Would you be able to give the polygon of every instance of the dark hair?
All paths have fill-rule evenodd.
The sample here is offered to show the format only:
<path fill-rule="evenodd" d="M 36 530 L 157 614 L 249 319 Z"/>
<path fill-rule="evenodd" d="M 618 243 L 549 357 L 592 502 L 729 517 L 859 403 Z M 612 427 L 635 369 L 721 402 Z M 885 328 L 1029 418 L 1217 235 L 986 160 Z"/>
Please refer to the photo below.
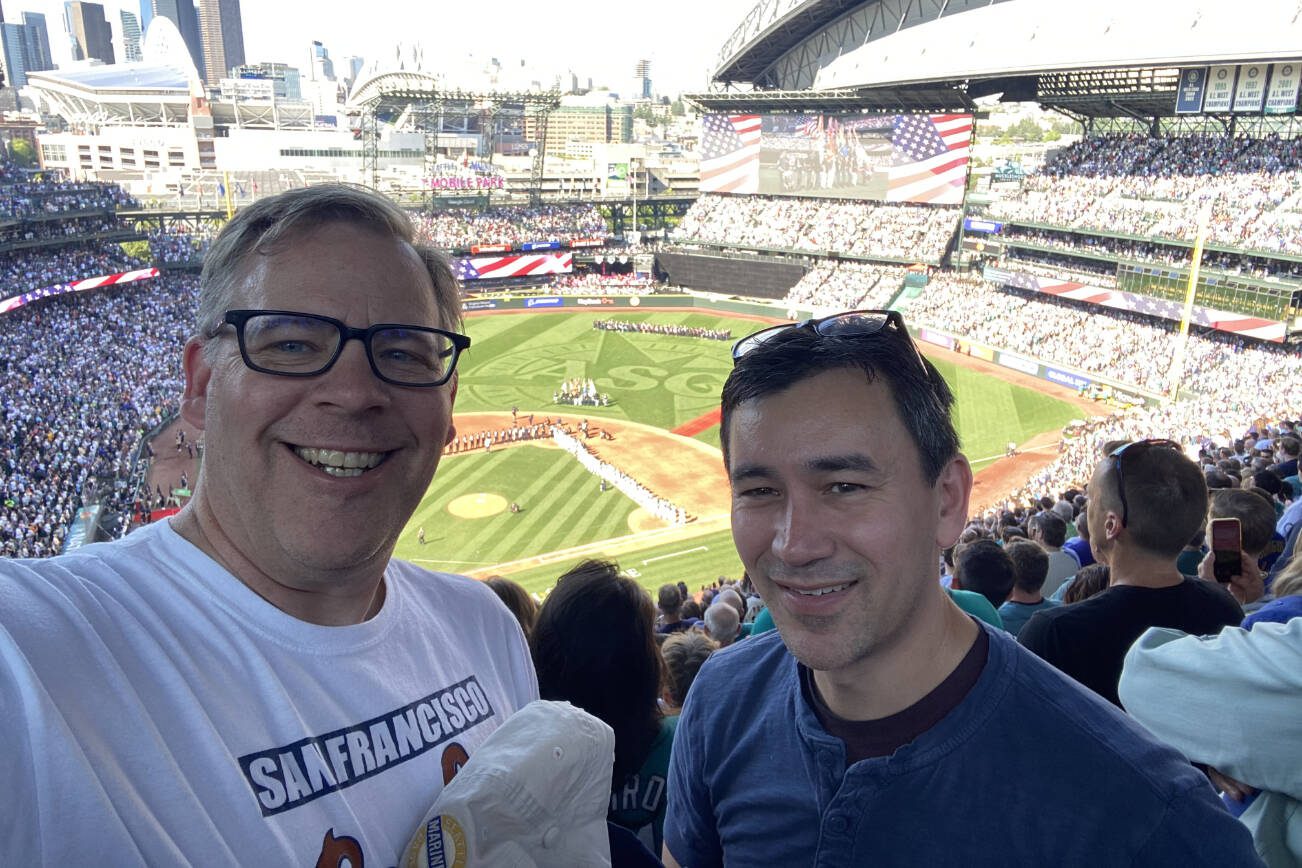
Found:
<path fill-rule="evenodd" d="M 1220 470 L 1208 470 L 1205 474 L 1205 485 L 1207 489 L 1214 490 L 1229 489 L 1234 487 L 1234 481 L 1228 473 Z"/>
<path fill-rule="evenodd" d="M 1050 511 L 1044 511 L 1032 516 L 1029 521 L 1031 527 L 1038 529 L 1046 545 L 1057 548 L 1062 546 L 1066 540 L 1066 523 L 1062 517 Z"/>
<path fill-rule="evenodd" d="M 1068 604 L 1077 603 L 1094 595 L 1106 589 L 1110 582 L 1110 566 L 1100 563 L 1095 563 L 1080 569 L 1074 578 L 1069 584 L 1063 596 L 1063 603 Z"/>
<path fill-rule="evenodd" d="M 499 576 L 492 576 L 484 581 L 503 602 L 519 622 L 526 638 L 530 636 L 537 619 L 538 607 L 534 600 L 522 586 L 512 580 Z"/>
<path fill-rule="evenodd" d="M 1198 466 L 1181 452 L 1162 446 L 1136 447 L 1129 448 L 1119 459 L 1108 457 L 1103 461 L 1107 481 L 1102 490 L 1093 494 L 1120 516 L 1122 510 L 1116 487 L 1116 461 L 1124 461 L 1122 476 L 1127 503 L 1127 535 L 1133 544 L 1148 553 L 1173 559 L 1179 555 L 1192 535 L 1205 521 L 1208 503 L 1208 490 Z"/>
<path fill-rule="evenodd" d="M 673 614 L 679 611 L 683 602 L 683 597 L 676 585 L 672 584 L 664 584 L 658 589 L 657 602 L 657 607 L 666 614 Z"/>
<path fill-rule="evenodd" d="M 822 336 L 812 328 L 789 328 L 739 358 L 722 388 L 720 437 L 725 466 L 729 466 L 729 430 L 733 412 L 743 403 L 779 393 L 823 372 L 838 370 L 861 370 L 869 383 L 884 379 L 900 419 L 917 449 L 922 473 L 929 485 L 934 485 L 942 469 L 959 451 L 959 440 L 950 415 L 954 399 L 949 387 L 931 363 L 919 364 L 919 355 L 908 339 L 889 328 L 871 336 Z"/>
<path fill-rule="evenodd" d="M 1000 546 L 992 540 L 978 540 L 957 548 L 955 555 L 955 580 L 963 590 L 974 591 L 983 595 L 997 608 L 1006 601 L 1014 585 L 1016 574 L 1013 562 Z"/>
<path fill-rule="evenodd" d="M 1042 588 L 1047 577 L 1049 565 L 1048 554 L 1039 546 L 1029 541 L 1014 541 L 1003 549 L 1015 567 L 1015 585 L 1018 589 L 1028 593 L 1038 593 Z"/>
<path fill-rule="evenodd" d="M 1302 451 L 1302 441 L 1292 437 L 1280 437 L 1278 444 L 1279 448 L 1284 454 L 1296 459 Z"/>
<path fill-rule="evenodd" d="M 1251 556 L 1258 557 L 1263 553 L 1275 535 L 1276 518 L 1274 509 L 1268 497 L 1250 490 L 1218 490 L 1212 496 L 1208 518 L 1236 518 L 1240 521 L 1242 550 Z"/>
<path fill-rule="evenodd" d="M 665 665 L 667 689 L 673 704 L 679 708 L 683 706 L 689 690 L 700 668 L 713 651 L 717 650 L 718 645 L 702 632 L 693 630 L 671 634 L 660 647 Z"/>
<path fill-rule="evenodd" d="M 660 730 L 658 701 L 662 676 L 659 650 L 654 638 L 654 612 L 649 595 L 633 580 L 619 574 L 616 563 L 588 559 L 562 575 L 542 606 L 530 642 L 542 700 L 567 700 L 610 725 L 616 737 L 613 788 L 617 788 L 641 766 Z"/>
<path fill-rule="evenodd" d="M 1000 539 L 1006 544 L 1013 540 L 1022 539 L 1027 539 L 1027 534 L 1022 528 L 1016 525 L 1009 525 L 1000 529 Z"/>
<path fill-rule="evenodd" d="M 702 609 L 700 604 L 694 599 L 690 599 L 684 603 L 679 611 L 679 615 L 680 619 L 694 618 L 698 619 L 702 617 Z"/>

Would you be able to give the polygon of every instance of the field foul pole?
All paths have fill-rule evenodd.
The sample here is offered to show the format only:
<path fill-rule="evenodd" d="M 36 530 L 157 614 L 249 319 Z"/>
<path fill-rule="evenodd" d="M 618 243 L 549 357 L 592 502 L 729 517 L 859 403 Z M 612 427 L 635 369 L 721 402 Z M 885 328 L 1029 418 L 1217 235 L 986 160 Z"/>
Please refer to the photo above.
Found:
<path fill-rule="evenodd" d="M 1197 290 L 1203 247 L 1215 199 L 1206 201 L 1200 213 L 1199 223 L 1191 258 L 1191 264 L 1185 300 L 1181 320 L 1179 336 L 1169 373 L 1169 381 L 1168 394 L 1171 401 L 1178 400 L 1187 346 L 1189 327 Z"/>

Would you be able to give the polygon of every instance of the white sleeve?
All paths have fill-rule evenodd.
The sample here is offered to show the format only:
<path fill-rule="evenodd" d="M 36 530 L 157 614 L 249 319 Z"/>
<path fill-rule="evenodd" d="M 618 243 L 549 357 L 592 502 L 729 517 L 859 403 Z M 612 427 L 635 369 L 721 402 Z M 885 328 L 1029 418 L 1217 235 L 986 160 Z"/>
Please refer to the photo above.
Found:
<path fill-rule="evenodd" d="M 1197 637 L 1164 628 L 1149 628 L 1127 652 L 1118 693 L 1125 709 L 1146 728 L 1196 762 L 1205 763 L 1246 784 L 1302 799 L 1302 656 L 1302 622 L 1301 618 L 1284 623 L 1262 623 L 1249 630 L 1226 628 L 1217 636 Z"/>

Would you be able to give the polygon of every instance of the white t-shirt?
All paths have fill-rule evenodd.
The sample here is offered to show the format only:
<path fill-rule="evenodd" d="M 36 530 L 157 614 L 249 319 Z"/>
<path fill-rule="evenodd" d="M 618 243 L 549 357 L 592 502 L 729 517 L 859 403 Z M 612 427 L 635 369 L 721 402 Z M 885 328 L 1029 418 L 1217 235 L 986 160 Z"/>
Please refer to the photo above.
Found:
<path fill-rule="evenodd" d="M 404 846 L 450 776 L 495 728 L 539 694 L 528 650 L 518 624 L 489 588 L 477 582 L 392 561 L 385 573 L 386 595 L 382 611 L 363 624 L 328 628 L 294 619 L 256 595 L 163 522 L 114 543 L 93 545 L 56 559 L 0 563 L 0 865 L 318 865 L 395 865 Z"/>

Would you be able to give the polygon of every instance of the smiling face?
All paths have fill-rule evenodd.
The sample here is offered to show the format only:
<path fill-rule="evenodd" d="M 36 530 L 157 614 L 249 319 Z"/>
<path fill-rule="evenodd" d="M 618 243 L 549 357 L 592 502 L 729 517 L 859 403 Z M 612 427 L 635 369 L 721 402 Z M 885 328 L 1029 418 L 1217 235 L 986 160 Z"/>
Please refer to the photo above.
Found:
<path fill-rule="evenodd" d="M 733 491 L 732 524 L 734 540 L 743 564 L 766 602 L 785 644 L 799 660 L 814 670 L 841 672 L 860 662 L 929 641 L 909 628 L 931 620 L 921 616 L 944 604 L 936 567 L 939 551 L 956 540 L 964 525 L 971 476 L 965 459 L 958 455 L 945 465 L 934 487 L 925 481 L 917 451 L 896 410 L 888 386 L 881 380 L 869 383 L 862 370 L 835 369 L 804 379 L 783 391 L 741 403 L 733 413 L 729 435 L 729 472 Z"/>
<path fill-rule="evenodd" d="M 435 388 L 402 387 L 382 382 L 373 374 L 360 341 L 348 341 L 334 367 L 319 376 L 296 378 L 255 372 L 243 364 L 233 328 L 226 326 L 215 338 L 186 345 L 184 419 L 205 432 L 205 456 L 192 508 L 210 550 L 244 581 L 276 603 L 276 585 L 311 593 L 360 576 L 377 583 L 401 530 L 427 490 L 444 446 L 454 434 L 451 419 L 456 380 Z M 418 255 L 407 243 L 342 223 L 331 223 L 295 234 L 273 255 L 250 254 L 230 306 L 236 308 L 293 310 L 335 317 L 356 328 L 384 322 L 451 328 L 452 322 L 437 311 L 430 279 Z"/>

